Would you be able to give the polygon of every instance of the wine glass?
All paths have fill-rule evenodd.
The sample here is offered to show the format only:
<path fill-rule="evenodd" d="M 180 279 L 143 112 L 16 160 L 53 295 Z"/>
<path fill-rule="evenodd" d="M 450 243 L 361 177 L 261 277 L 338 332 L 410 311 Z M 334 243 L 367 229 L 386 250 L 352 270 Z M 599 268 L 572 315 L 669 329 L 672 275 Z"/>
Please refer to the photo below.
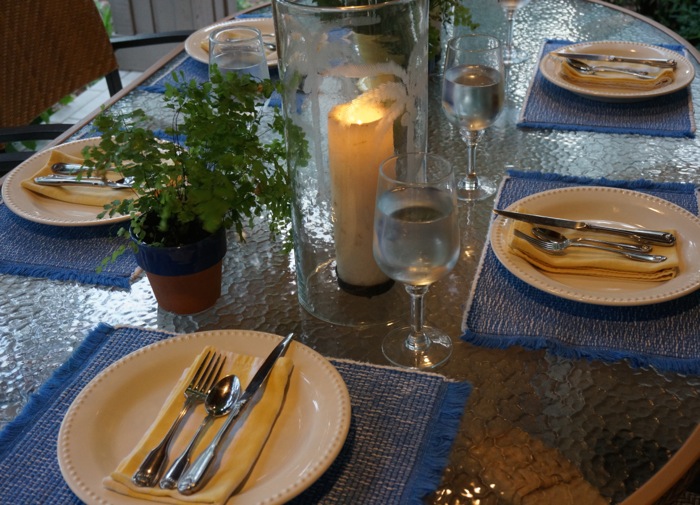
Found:
<path fill-rule="evenodd" d="M 430 285 L 449 273 L 457 263 L 460 252 L 456 193 L 454 175 L 451 165 L 441 156 L 419 152 L 390 157 L 380 165 L 374 225 L 373 253 L 378 266 L 388 277 L 403 283 L 411 298 L 411 325 L 397 327 L 388 333 L 383 340 L 382 349 L 386 358 L 395 365 L 418 369 L 433 368 L 445 362 L 452 353 L 452 339 L 441 330 L 424 324 L 424 297 Z"/>
<path fill-rule="evenodd" d="M 505 66 L 513 65 L 527 60 L 529 55 L 516 47 L 513 42 L 514 22 L 516 11 L 529 3 L 530 0 L 498 0 L 506 15 L 507 23 L 507 36 L 505 46 L 503 50 L 503 60 Z"/>
<path fill-rule="evenodd" d="M 270 77 L 263 40 L 261 33 L 257 28 L 245 26 L 238 26 L 234 27 L 226 27 L 212 32 L 209 36 L 209 67 L 216 65 L 222 75 L 229 72 L 234 72 L 240 75 L 249 75 L 258 80 L 264 80 Z"/>
<path fill-rule="evenodd" d="M 447 46 L 442 88 L 442 107 L 449 121 L 458 126 L 461 135 L 467 145 L 467 176 L 458 181 L 457 194 L 459 199 L 465 201 L 483 200 L 496 192 L 496 181 L 483 176 L 476 176 L 476 147 L 486 129 L 494 123 L 504 106 L 504 72 L 501 45 L 498 39 L 487 35 L 470 34 L 451 39 Z"/>

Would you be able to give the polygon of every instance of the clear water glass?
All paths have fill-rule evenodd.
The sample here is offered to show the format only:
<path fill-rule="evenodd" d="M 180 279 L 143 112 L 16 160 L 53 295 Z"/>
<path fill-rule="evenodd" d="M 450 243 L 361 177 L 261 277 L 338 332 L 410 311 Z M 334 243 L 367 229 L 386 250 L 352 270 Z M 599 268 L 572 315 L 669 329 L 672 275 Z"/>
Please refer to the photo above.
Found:
<path fill-rule="evenodd" d="M 221 74 L 232 72 L 242 75 L 249 75 L 259 80 L 270 79 L 265 49 L 261 33 L 257 28 L 245 26 L 236 26 L 234 27 L 226 27 L 212 32 L 209 36 L 209 68 L 216 64 Z"/>
<path fill-rule="evenodd" d="M 476 148 L 485 130 L 495 122 L 504 106 L 505 80 L 501 42 L 493 36 L 470 34 L 448 40 L 442 84 L 442 108 L 449 121 L 458 127 L 461 135 L 467 146 L 467 175 L 457 181 L 457 197 L 463 201 L 478 201 L 489 197 L 496 192 L 496 181 L 476 173 Z"/>
<path fill-rule="evenodd" d="M 524 62 L 529 58 L 529 54 L 516 47 L 513 42 L 514 32 L 515 16 L 518 10 L 528 4 L 530 0 L 498 0 L 498 2 L 506 14 L 507 26 L 507 35 L 503 52 L 504 65 L 508 66 Z"/>
<path fill-rule="evenodd" d="M 409 325 L 400 325 L 389 332 L 382 341 L 382 349 L 386 358 L 395 365 L 417 369 L 435 368 L 448 360 L 452 351 L 452 340 L 446 333 L 424 322 L 424 297 L 431 285 L 448 274 L 455 266 L 459 258 L 460 246 L 455 178 L 450 163 L 440 156 L 422 152 L 392 156 L 380 165 L 375 214 L 373 245 L 374 258 L 381 269 L 387 276 L 403 284 L 411 299 L 411 320 Z"/>

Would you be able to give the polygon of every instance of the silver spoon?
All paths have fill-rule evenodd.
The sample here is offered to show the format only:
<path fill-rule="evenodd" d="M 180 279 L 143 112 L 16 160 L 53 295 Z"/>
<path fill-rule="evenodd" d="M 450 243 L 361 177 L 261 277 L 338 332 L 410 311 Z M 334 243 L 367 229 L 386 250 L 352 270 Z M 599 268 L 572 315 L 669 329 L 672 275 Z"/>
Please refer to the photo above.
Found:
<path fill-rule="evenodd" d="M 531 230 L 535 236 L 541 239 L 564 243 L 568 242 L 583 242 L 603 245 L 617 249 L 635 252 L 649 252 L 652 250 L 652 246 L 648 244 L 631 244 L 619 242 L 614 242 L 590 238 L 580 237 L 570 238 L 552 229 L 539 227 L 535 227 Z"/>
<path fill-rule="evenodd" d="M 588 74 L 593 75 L 600 72 L 611 72 L 624 74 L 634 76 L 641 79 L 653 79 L 656 78 L 645 71 L 638 71 L 624 68 L 601 66 L 592 66 L 580 60 L 569 58 L 565 59 L 571 67 L 583 74 Z"/>
<path fill-rule="evenodd" d="M 174 489 L 180 477 L 189 465 L 192 450 L 196 445 L 201 435 L 212 421 L 216 418 L 230 413 L 237 402 L 241 395 L 241 387 L 239 379 L 236 375 L 228 375 L 219 380 L 212 388 L 205 399 L 205 406 L 207 415 L 200 425 L 196 433 L 185 450 L 172 464 L 162 479 L 159 484 L 162 489 Z"/>
<path fill-rule="evenodd" d="M 515 235 L 530 243 L 534 246 L 550 254 L 557 255 L 565 254 L 565 250 L 569 247 L 582 247 L 596 249 L 618 254 L 637 261 L 644 261 L 657 263 L 665 261 L 667 258 L 666 256 L 624 251 L 618 249 L 595 245 L 585 243 L 571 242 L 567 240 L 566 242 L 557 242 L 549 240 L 543 240 L 524 233 L 517 229 L 513 231 Z"/>

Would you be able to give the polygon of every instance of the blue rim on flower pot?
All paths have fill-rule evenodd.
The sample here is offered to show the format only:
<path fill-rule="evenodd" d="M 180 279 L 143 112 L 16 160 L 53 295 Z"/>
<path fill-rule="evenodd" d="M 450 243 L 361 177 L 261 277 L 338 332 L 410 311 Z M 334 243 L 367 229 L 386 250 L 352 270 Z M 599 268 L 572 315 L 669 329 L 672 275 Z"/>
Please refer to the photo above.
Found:
<path fill-rule="evenodd" d="M 163 276 L 174 276 L 187 275 L 204 270 L 216 264 L 223 258 L 227 251 L 227 246 L 225 236 L 225 231 L 222 227 L 220 230 L 195 243 L 174 247 L 160 247 L 152 246 L 140 241 L 131 233 L 131 239 L 139 246 L 136 255 L 137 264 L 146 271 L 152 273 Z"/>
<path fill-rule="evenodd" d="M 212 307 L 221 294 L 221 274 L 222 260 L 227 251 L 226 231 L 222 228 L 216 232 L 195 243 L 176 247 L 157 247 L 141 242 L 131 233 L 131 238 L 137 246 L 136 259 L 138 264 L 146 273 L 159 306 L 165 310 L 179 314 L 193 314 Z"/>

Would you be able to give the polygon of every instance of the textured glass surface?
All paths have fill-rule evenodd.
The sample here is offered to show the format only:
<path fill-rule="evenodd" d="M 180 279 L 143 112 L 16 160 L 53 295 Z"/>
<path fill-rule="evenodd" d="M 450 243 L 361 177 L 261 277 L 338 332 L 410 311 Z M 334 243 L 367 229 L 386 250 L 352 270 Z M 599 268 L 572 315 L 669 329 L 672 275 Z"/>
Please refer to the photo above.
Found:
<path fill-rule="evenodd" d="M 517 347 L 502 351 L 475 347 L 459 341 L 463 310 L 485 240 L 493 199 L 463 207 L 463 254 L 454 272 L 431 288 L 426 300 L 427 318 L 450 333 L 456 343 L 453 358 L 439 373 L 473 382 L 474 387 L 442 484 L 429 501 L 442 504 L 483 504 L 522 503 L 522 496 L 540 491 L 556 492 L 556 498 L 538 503 L 594 503 L 588 494 L 592 490 L 611 502 L 621 502 L 654 474 L 676 452 L 700 420 L 700 378 L 595 361 L 562 359 L 542 351 L 527 351 Z M 293 258 L 281 252 L 281 243 L 270 242 L 263 226 L 250 231 L 247 243 L 232 242 L 225 260 L 223 295 L 214 308 L 195 316 L 175 316 L 158 309 L 146 278 L 134 282 L 131 292 L 7 275 L 0 276 L 0 427 L 16 416 L 29 397 L 70 354 L 96 323 L 127 324 L 183 332 L 223 328 L 243 328 L 283 334 L 294 330 L 301 342 L 327 355 L 385 364 L 379 345 L 386 327 L 355 328 L 332 326 L 309 315 L 298 303 Z M 533 59 L 512 69 L 508 93 L 509 107 L 497 124 L 488 130 L 478 150 L 480 170 L 500 178 L 508 164 L 519 169 L 586 176 L 700 183 L 700 140 L 540 130 L 521 130 L 513 126 L 535 65 Z M 675 40 L 649 24 L 599 4 L 570 0 L 533 0 L 516 16 L 515 43 L 535 56 L 545 38 L 580 40 L 632 40 L 671 44 Z M 439 76 L 431 76 L 430 147 L 462 167 L 466 150 L 457 133 L 442 117 L 438 93 Z M 505 34 L 505 20 L 496 1 L 474 1 L 474 16 L 484 32 Z M 140 105 L 153 113 L 155 128 L 167 123 L 153 94 L 137 90 L 118 105 L 126 109 Z M 699 114 L 700 81 L 696 79 L 693 85 L 696 122 Z"/>

